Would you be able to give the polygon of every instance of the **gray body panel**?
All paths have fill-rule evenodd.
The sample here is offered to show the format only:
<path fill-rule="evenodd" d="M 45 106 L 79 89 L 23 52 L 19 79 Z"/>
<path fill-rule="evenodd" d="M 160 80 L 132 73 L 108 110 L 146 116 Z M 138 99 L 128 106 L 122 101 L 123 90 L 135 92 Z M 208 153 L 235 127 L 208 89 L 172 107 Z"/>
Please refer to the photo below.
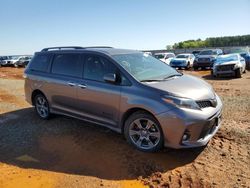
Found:
<path fill-rule="evenodd" d="M 130 83 L 129 85 L 119 85 L 94 81 L 82 78 L 76 78 L 51 74 L 51 61 L 48 70 L 42 73 L 37 71 L 34 71 L 29 68 L 31 64 L 36 62 L 31 62 L 25 72 L 25 90 L 26 100 L 33 105 L 32 98 L 33 91 L 40 91 L 46 96 L 51 108 L 51 112 L 66 115 L 108 127 L 118 132 L 123 132 L 124 118 L 128 112 L 134 109 L 144 110 L 152 114 L 160 124 L 164 134 L 164 145 L 173 148 L 193 147 L 205 145 L 218 129 L 219 123 L 216 128 L 212 133 L 206 135 L 203 141 L 198 138 L 206 124 L 212 120 L 220 118 L 222 107 L 220 99 L 214 92 L 210 85 L 200 79 L 190 76 L 185 75 L 178 77 L 174 77 L 161 82 L 142 83 L 138 81 L 110 57 L 112 54 L 127 53 L 138 53 L 137 51 L 114 49 L 87 49 L 85 50 L 68 50 L 64 53 L 69 53 L 92 54 L 98 55 L 106 58 L 114 64 L 122 75 L 128 79 Z M 217 102 L 217 107 L 210 107 L 199 110 L 180 109 L 161 100 L 163 95 L 168 95 L 169 93 L 174 94 L 180 97 L 189 98 L 196 100 L 208 100 L 216 98 Z M 193 136 L 189 143 L 184 144 L 180 142 L 184 133 L 188 126 Z M 39 54 L 48 54 L 52 55 L 58 53 L 62 53 L 62 51 L 55 51 L 51 52 L 42 52 Z"/>

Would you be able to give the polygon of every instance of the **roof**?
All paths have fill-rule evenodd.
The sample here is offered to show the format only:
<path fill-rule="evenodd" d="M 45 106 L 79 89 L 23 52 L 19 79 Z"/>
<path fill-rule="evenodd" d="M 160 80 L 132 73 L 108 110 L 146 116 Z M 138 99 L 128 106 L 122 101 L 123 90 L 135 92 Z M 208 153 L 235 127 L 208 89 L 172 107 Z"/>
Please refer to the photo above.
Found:
<path fill-rule="evenodd" d="M 40 52 L 60 52 L 65 51 L 69 52 L 84 51 L 84 52 L 89 51 L 103 53 L 112 56 L 112 55 L 125 54 L 137 53 L 140 52 L 136 50 L 122 49 L 115 48 L 102 46 L 100 47 L 85 47 L 71 46 L 65 47 L 57 47 L 45 48 Z"/>
<path fill-rule="evenodd" d="M 180 55 L 192 55 L 192 53 L 180 53 L 182 54 L 177 54 Z"/>
<path fill-rule="evenodd" d="M 158 52 L 160 53 L 155 53 L 155 55 L 159 55 L 164 54 L 164 55 L 169 54 L 175 54 L 171 52 Z"/>

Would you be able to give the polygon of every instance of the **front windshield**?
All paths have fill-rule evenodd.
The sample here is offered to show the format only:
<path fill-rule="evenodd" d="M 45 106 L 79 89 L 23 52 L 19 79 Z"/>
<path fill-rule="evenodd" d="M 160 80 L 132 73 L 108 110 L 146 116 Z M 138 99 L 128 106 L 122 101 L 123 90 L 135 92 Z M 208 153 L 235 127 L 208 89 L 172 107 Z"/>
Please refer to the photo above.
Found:
<path fill-rule="evenodd" d="M 189 55 L 177 55 L 176 58 L 185 58 L 185 59 L 189 57 Z"/>
<path fill-rule="evenodd" d="M 210 50 L 204 50 L 206 51 L 202 51 L 198 54 L 201 55 L 216 55 L 217 54 L 216 51 Z"/>
<path fill-rule="evenodd" d="M 112 57 L 128 72 L 138 80 L 140 81 L 153 80 L 162 80 L 169 77 L 176 75 L 182 75 L 179 73 L 174 69 L 169 66 L 163 62 L 153 57 L 146 54 L 140 53 L 134 53 L 132 54 L 125 54 L 113 55 Z"/>
<path fill-rule="evenodd" d="M 220 63 L 224 62 L 237 61 L 238 60 L 238 56 L 236 55 L 229 55 L 225 56 L 219 56 L 216 61 L 216 62 Z"/>
<path fill-rule="evenodd" d="M 240 54 L 244 59 L 247 55 L 247 53 L 242 53 Z"/>
<path fill-rule="evenodd" d="M 164 54 L 157 54 L 153 56 L 158 59 L 163 59 L 164 58 Z"/>

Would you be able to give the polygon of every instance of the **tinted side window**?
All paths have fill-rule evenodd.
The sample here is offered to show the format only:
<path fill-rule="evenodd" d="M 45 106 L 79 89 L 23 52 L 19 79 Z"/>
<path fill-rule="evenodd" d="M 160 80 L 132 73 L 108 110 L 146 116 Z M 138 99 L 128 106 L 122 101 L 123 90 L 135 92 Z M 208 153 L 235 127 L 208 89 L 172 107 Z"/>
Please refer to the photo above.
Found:
<path fill-rule="evenodd" d="M 84 78 L 92 80 L 104 82 L 104 78 L 103 80 L 105 74 L 111 73 L 115 74 L 117 71 L 117 70 L 116 66 L 106 59 L 99 56 L 92 55 L 88 55 L 87 57 L 86 55 L 84 66 Z"/>
<path fill-rule="evenodd" d="M 37 54 L 39 55 L 35 55 L 31 63 L 29 68 L 36 71 L 46 72 L 48 69 L 48 68 L 50 57 L 49 55 L 41 54 Z"/>
<path fill-rule="evenodd" d="M 55 55 L 52 66 L 52 73 L 69 76 L 76 77 L 81 77 L 82 73 L 82 68 L 80 60 L 80 54 L 58 54 L 56 55 Z"/>

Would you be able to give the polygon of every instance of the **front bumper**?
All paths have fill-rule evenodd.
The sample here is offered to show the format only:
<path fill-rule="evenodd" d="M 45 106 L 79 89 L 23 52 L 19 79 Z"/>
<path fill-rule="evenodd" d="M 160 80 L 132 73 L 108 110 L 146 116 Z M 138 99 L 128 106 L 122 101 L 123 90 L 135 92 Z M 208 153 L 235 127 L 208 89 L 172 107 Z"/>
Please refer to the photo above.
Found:
<path fill-rule="evenodd" d="M 235 70 L 229 70 L 227 71 L 214 71 L 213 74 L 215 76 L 234 76 L 235 74 Z"/>
<path fill-rule="evenodd" d="M 187 66 L 187 62 L 175 62 L 171 63 L 170 61 L 170 66 L 176 68 L 186 68 Z"/>
<path fill-rule="evenodd" d="M 216 133 L 221 125 L 222 102 L 218 96 L 216 97 L 218 103 L 216 107 L 211 107 L 205 108 L 201 110 L 192 110 L 186 109 L 188 110 L 177 109 L 169 111 L 165 113 L 160 114 L 156 116 L 157 119 L 161 125 L 164 136 L 164 146 L 177 149 L 183 148 L 187 148 L 198 147 L 206 145 L 209 141 Z M 184 136 L 186 137 L 184 140 Z"/>
<path fill-rule="evenodd" d="M 11 62 L 7 61 L 3 60 L 5 61 L 1 61 L 1 65 L 6 66 L 11 64 L 9 63 Z"/>
<path fill-rule="evenodd" d="M 215 66 L 213 68 L 213 75 L 216 76 L 235 76 L 235 70 L 243 67 L 239 67 L 234 64 L 225 64 L 227 65 L 223 65 Z"/>
<path fill-rule="evenodd" d="M 195 67 L 200 67 L 202 68 L 211 67 L 209 68 L 213 67 L 214 62 L 203 62 L 195 61 L 193 65 Z"/>

